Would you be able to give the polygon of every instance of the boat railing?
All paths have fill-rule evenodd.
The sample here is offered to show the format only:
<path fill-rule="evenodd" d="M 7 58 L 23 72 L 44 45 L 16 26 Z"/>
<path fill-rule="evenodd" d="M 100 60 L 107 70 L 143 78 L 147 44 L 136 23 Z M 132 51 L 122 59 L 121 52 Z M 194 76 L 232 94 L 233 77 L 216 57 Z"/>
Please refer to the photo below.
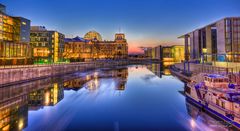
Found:
<path fill-rule="evenodd" d="M 210 102 L 208 102 L 208 103 L 217 108 L 224 111 L 225 112 L 227 113 L 225 114 L 233 114 L 235 117 L 240 118 L 240 114 L 235 112 L 234 111 L 223 108 L 220 106 L 216 105 L 216 103 Z"/>
<path fill-rule="evenodd" d="M 204 80 L 204 76 L 203 78 L 204 74 L 202 73 L 200 73 L 200 74 L 192 76 L 191 79 L 193 81 L 197 82 L 197 83 L 205 81 Z"/>

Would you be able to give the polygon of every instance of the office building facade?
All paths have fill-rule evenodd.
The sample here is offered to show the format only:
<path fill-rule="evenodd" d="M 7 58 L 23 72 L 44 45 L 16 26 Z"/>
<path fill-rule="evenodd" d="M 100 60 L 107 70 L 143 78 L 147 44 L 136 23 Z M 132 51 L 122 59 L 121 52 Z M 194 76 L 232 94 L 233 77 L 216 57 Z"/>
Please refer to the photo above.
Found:
<path fill-rule="evenodd" d="M 65 61 L 63 57 L 64 47 L 64 38 L 65 38 L 64 34 L 60 33 L 56 31 L 47 30 L 44 26 L 31 26 L 31 31 L 30 35 L 31 43 L 30 43 L 33 49 L 34 64 L 35 63 L 52 63 L 63 62 Z"/>
<path fill-rule="evenodd" d="M 0 65 L 17 65 L 28 64 L 32 64 L 32 56 L 31 47 L 29 43 L 30 41 L 29 37 L 30 35 L 30 20 L 27 19 L 22 17 L 16 17 L 10 16 L 6 14 L 6 10 L 4 5 L 0 5 Z"/>
<path fill-rule="evenodd" d="M 184 47 L 183 45 L 179 45 L 165 46 L 159 45 L 159 46 L 148 48 L 147 47 L 144 51 L 145 58 L 159 60 L 165 62 L 171 62 L 178 63 L 184 60 L 185 60 L 184 53 Z"/>
<path fill-rule="evenodd" d="M 199 29 L 197 29 L 189 33 L 185 34 L 178 38 L 184 38 L 185 42 L 185 49 L 191 49 L 189 50 L 185 50 L 185 57 L 189 59 L 190 60 L 196 60 L 204 62 L 208 62 L 210 63 L 214 61 L 223 61 L 236 62 L 240 62 L 240 17 L 227 17 L 203 27 Z"/>

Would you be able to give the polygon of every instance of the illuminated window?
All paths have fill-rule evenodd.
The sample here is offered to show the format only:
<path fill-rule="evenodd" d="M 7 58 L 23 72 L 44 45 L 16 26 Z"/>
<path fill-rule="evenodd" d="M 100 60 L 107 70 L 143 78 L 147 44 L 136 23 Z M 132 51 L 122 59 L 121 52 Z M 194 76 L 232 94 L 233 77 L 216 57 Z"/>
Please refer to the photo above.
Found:
<path fill-rule="evenodd" d="M 26 25 L 26 22 L 22 22 L 22 25 Z"/>

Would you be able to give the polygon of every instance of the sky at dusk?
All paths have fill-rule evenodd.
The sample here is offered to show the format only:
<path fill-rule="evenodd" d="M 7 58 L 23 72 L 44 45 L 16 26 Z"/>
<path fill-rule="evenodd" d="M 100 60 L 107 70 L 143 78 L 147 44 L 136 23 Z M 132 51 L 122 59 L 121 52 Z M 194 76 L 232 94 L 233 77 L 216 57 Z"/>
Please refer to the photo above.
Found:
<path fill-rule="evenodd" d="M 121 32 L 125 33 L 128 41 L 130 53 L 137 53 L 142 51 L 138 47 L 142 46 L 147 47 L 156 46 L 161 44 L 164 45 L 183 44 L 182 40 L 177 39 L 177 37 L 183 34 L 210 23 L 218 20 L 224 17 L 236 16 L 240 16 L 240 0 L 0 0 L 1 3 L 7 6 L 7 14 L 15 16 L 21 16 L 31 20 L 31 25 L 42 25 L 51 30 L 56 30 L 66 35 L 66 37 L 72 37 L 79 36 L 83 37 L 85 33 L 91 30 L 95 30 L 102 35 L 103 39 L 110 40 L 114 40 L 114 34 L 121 29 Z"/>

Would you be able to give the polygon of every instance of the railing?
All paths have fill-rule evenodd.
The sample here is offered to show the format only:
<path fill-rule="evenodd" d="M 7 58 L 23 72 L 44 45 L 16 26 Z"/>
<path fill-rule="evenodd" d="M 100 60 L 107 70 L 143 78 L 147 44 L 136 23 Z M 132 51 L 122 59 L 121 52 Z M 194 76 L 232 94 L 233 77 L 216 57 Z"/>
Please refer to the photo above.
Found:
<path fill-rule="evenodd" d="M 3 69 L 8 69 L 21 68 L 25 68 L 40 67 L 52 66 L 61 65 L 71 65 L 82 64 L 95 63 L 93 62 L 74 62 L 72 63 L 58 63 L 44 64 L 39 64 L 25 65 L 8 65 L 0 66 L 0 70 Z"/>
<path fill-rule="evenodd" d="M 212 105 L 210 106 L 212 106 L 219 109 L 220 110 L 221 110 L 228 114 L 233 114 L 235 117 L 240 118 L 240 114 L 237 113 L 231 110 L 226 109 L 221 107 L 222 106 L 219 106 L 212 102 L 210 102 L 208 103 Z"/>
<path fill-rule="evenodd" d="M 83 71 L 92 69 L 108 67 L 109 68 L 117 66 L 133 64 L 139 64 L 142 62 L 140 61 L 130 61 L 126 60 L 118 61 L 109 61 L 105 60 L 107 61 L 101 61 L 85 62 L 65 63 L 52 64 L 38 65 L 34 65 L 8 66 L 4 66 L 6 67 L 0 69 L 0 87 L 18 83 L 21 82 L 28 81 L 36 79 L 38 79 L 50 76 L 62 75 L 67 73 L 71 73 L 79 71 Z"/>
<path fill-rule="evenodd" d="M 26 68 L 41 67 L 57 66 L 60 65 L 75 65 L 84 64 L 103 63 L 113 63 L 111 62 L 119 63 L 126 62 L 134 64 L 135 63 L 142 63 L 146 61 L 144 61 L 133 59 L 130 60 L 118 60 L 120 61 L 114 60 L 103 60 L 87 62 L 79 62 L 63 63 L 58 63 L 44 64 L 40 64 L 24 65 L 0 65 L 0 70 L 5 69 L 9 69 L 22 68 Z"/>

